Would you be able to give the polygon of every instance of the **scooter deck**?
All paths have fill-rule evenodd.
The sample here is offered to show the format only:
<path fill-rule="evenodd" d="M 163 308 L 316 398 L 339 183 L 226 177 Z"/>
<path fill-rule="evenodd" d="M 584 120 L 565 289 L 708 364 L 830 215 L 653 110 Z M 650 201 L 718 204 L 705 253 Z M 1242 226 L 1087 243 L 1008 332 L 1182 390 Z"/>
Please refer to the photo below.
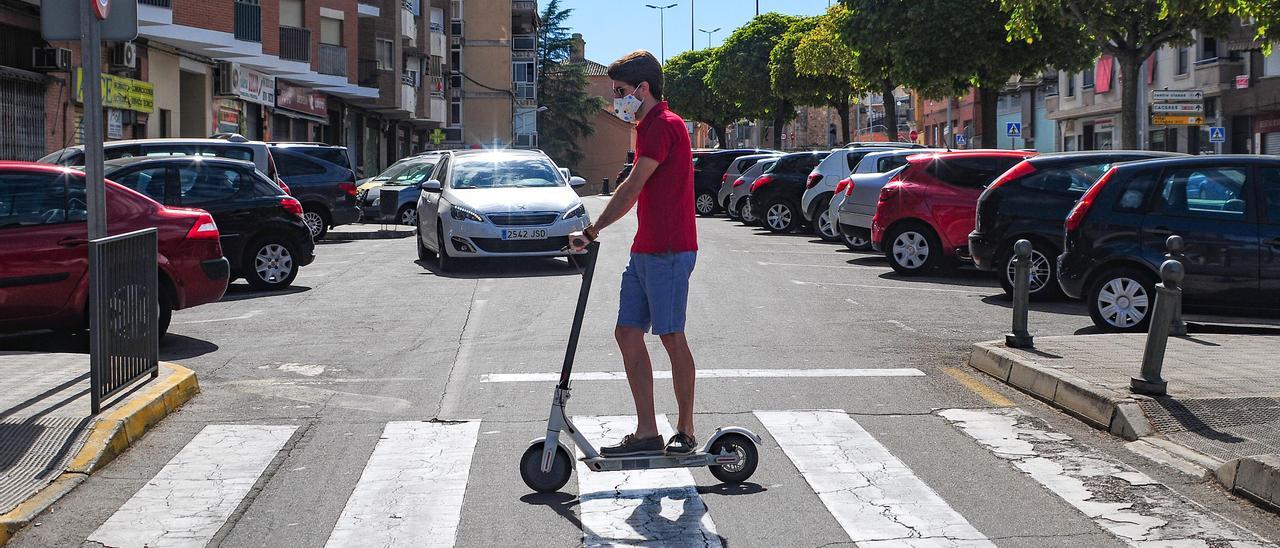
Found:
<path fill-rule="evenodd" d="M 583 458 L 579 459 L 594 471 L 614 471 L 648 469 L 701 467 L 716 465 L 732 465 L 738 463 L 738 457 L 732 454 L 716 456 L 702 451 L 698 451 L 687 455 L 666 455 L 660 453 L 619 457 L 599 457 L 591 459 Z"/>

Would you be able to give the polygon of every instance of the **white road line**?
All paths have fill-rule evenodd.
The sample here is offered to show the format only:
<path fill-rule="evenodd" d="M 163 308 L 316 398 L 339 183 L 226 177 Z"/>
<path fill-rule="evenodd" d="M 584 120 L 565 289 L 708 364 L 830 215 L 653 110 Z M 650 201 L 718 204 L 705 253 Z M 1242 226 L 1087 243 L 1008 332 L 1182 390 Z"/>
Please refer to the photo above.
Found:
<path fill-rule="evenodd" d="M 1098 525 L 1131 546 L 1262 546 L 1265 540 L 1182 496 L 1143 473 L 1101 452 L 1053 430 L 1041 420 L 1015 408 L 986 410 L 951 409 L 939 413 L 997 456 L 1010 461 L 1015 466 L 1094 521 Z"/>
<path fill-rule="evenodd" d="M 982 295 L 983 292 L 971 290 L 964 290 L 933 288 L 901 285 L 896 286 L 888 285 L 870 285 L 841 283 L 813 282 L 797 280 L 792 280 L 792 284 L 801 285 L 828 286 L 848 287 L 872 289 L 902 290 L 923 291 L 958 293 Z"/>
<path fill-rule="evenodd" d="M 753 250 L 733 249 L 732 252 L 745 253 L 757 253 L 780 254 L 786 254 L 791 255 L 795 254 L 804 255 L 814 255 L 835 256 L 840 252 L 836 251 L 802 251 L 780 250 Z"/>
<path fill-rule="evenodd" d="M 896 326 L 900 328 L 905 331 L 912 332 L 916 331 L 915 329 L 908 326 L 904 323 L 900 321 L 896 320 L 883 320 L 878 323 L 888 323 Z"/>
<path fill-rule="evenodd" d="M 860 546 L 910 545 L 915 546 L 995 546 L 906 466 L 842 410 L 817 410 L 813 411 L 755 411 L 757 416 L 852 540 Z"/>
<path fill-rule="evenodd" d="M 264 312 L 261 310 L 253 310 L 241 315 L 233 317 L 179 322 L 179 325 L 188 325 L 209 323 L 244 320 L 252 318 Z"/>
<path fill-rule="evenodd" d="M 787 263 L 778 263 L 772 262 L 756 261 L 756 264 L 762 266 L 775 266 L 798 267 L 824 268 L 833 269 L 858 269 L 875 268 L 877 267 L 864 266 L 842 265 L 821 265 L 809 264 Z"/>
<path fill-rule="evenodd" d="M 699 369 L 696 376 L 701 379 L 736 378 L 825 378 L 848 377 L 916 377 L 926 375 L 922 371 L 912 368 L 869 368 L 865 369 Z M 553 382 L 559 380 L 559 373 L 516 373 L 514 374 L 486 374 L 481 376 L 481 382 L 488 383 L 517 382 Z M 625 372 L 615 371 L 604 372 L 583 372 L 573 374 L 572 381 L 626 381 Z M 670 379 L 672 375 L 671 371 L 659 370 L 654 372 L 654 379 Z"/>
<path fill-rule="evenodd" d="M 451 547 L 455 544 L 471 462 L 481 422 L 476 420 L 461 422 L 396 421 L 388 423 L 326 544 L 327 547 L 356 546 L 428 546 Z"/>
<path fill-rule="evenodd" d="M 296 426 L 238 425 L 210 425 L 205 427 L 149 481 L 86 540 L 109 546 L 128 546 L 203 547 L 213 538 L 250 490 L 272 460 L 296 430 Z"/>
<path fill-rule="evenodd" d="M 587 547 L 648 545 L 670 547 L 722 547 L 721 540 L 694 483 L 694 479 L 689 470 L 681 468 L 608 472 L 593 472 L 578 460 L 579 510 L 583 533 L 583 545 Z M 636 421 L 634 416 L 585 416 L 572 419 L 585 436 L 602 445 L 610 445 L 620 441 L 625 434 L 634 432 Z M 657 425 L 665 440 L 674 433 L 665 416 L 657 415 Z"/>

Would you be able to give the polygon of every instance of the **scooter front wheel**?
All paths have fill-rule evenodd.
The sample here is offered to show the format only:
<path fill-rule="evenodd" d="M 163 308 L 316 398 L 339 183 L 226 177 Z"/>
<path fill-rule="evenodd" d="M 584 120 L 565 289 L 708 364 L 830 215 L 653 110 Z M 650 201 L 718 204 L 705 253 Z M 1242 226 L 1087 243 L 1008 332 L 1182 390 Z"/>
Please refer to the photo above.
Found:
<path fill-rule="evenodd" d="M 709 470 L 714 477 L 725 483 L 743 483 L 752 476 L 758 465 L 758 449 L 752 440 L 742 434 L 730 433 L 722 436 L 715 440 L 709 449 L 711 455 L 719 455 L 723 453 L 736 454 L 739 458 L 738 463 L 730 465 L 709 465 Z"/>
<path fill-rule="evenodd" d="M 544 473 L 541 468 L 544 446 L 544 442 L 539 441 L 530 445 L 523 455 L 520 462 L 520 472 L 523 480 L 529 488 L 541 493 L 548 493 L 557 491 L 567 483 L 572 472 L 572 461 L 563 447 L 557 447 L 555 458 L 550 472 Z"/>

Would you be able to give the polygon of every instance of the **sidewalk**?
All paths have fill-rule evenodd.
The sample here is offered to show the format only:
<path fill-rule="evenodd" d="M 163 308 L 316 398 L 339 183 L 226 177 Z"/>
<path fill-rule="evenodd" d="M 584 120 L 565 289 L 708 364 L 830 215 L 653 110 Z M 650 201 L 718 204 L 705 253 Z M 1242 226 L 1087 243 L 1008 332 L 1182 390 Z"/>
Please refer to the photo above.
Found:
<path fill-rule="evenodd" d="M 1258 335 L 1198 334 L 1169 340 L 1162 375 L 1168 383 L 1168 396 L 1155 399 L 1129 393 L 1129 378 L 1139 373 L 1146 334 L 1111 334 L 1036 338 L 1036 349 L 1023 350 L 1006 348 L 1002 341 L 978 343 L 971 356 L 970 365 L 1006 383 L 1044 400 L 1100 428 L 1143 445 L 1135 450 L 1199 466 L 1199 474 L 1213 472 L 1228 489 L 1273 507 L 1280 506 L 1280 476 L 1275 465 L 1280 462 L 1280 376 L 1277 371 L 1280 336 Z"/>
<path fill-rule="evenodd" d="M 391 222 L 381 223 L 375 221 L 343 225 L 331 229 L 322 240 L 332 240 L 336 241 L 345 240 L 391 239 L 412 237 L 414 233 L 414 227 L 396 224 Z"/>
<path fill-rule="evenodd" d="M 94 472 L 100 469 L 135 442 L 151 427 L 191 398 L 199 389 L 194 371 L 161 361 L 159 377 L 124 393 L 96 417 L 90 415 L 88 355 L 20 352 L 0 352 L 0 544 Z"/>

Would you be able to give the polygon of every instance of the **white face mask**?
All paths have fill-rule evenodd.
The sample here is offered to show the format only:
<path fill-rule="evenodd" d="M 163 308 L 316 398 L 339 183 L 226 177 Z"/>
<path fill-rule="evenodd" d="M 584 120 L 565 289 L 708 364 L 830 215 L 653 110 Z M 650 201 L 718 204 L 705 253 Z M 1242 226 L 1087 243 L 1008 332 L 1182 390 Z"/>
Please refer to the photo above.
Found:
<path fill-rule="evenodd" d="M 642 105 L 642 101 L 635 97 L 633 93 L 622 98 L 614 99 L 614 115 L 625 122 L 634 122 L 636 118 L 636 114 Z"/>

